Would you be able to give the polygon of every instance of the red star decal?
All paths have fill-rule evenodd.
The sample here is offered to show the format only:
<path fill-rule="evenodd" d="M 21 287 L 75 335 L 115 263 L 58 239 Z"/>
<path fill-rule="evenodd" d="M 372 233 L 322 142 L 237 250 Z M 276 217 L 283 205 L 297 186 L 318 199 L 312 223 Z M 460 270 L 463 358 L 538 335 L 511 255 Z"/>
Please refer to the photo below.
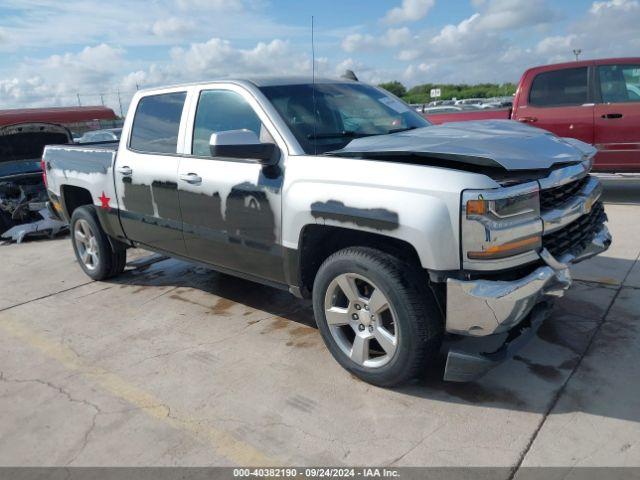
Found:
<path fill-rule="evenodd" d="M 109 206 L 110 197 L 107 197 L 103 191 L 101 196 L 97 199 L 99 199 L 101 203 L 101 208 L 105 210 L 110 210 L 110 204 Z"/>

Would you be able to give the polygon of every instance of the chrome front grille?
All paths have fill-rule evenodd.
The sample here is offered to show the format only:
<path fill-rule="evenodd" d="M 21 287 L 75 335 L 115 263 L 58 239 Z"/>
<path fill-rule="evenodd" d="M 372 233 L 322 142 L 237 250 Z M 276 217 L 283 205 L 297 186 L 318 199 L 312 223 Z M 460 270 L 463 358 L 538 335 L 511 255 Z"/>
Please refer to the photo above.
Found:
<path fill-rule="evenodd" d="M 556 170 L 548 177 L 539 181 L 541 186 L 540 195 L 540 211 L 543 222 L 543 233 L 542 246 L 548 250 L 554 257 L 559 258 L 571 251 L 578 251 L 585 248 L 594 238 L 603 227 L 606 217 L 603 204 L 599 200 L 602 193 L 602 186 L 598 179 L 588 174 L 591 164 L 586 163 Z"/>
<path fill-rule="evenodd" d="M 591 176 L 586 176 L 570 183 L 540 191 L 540 207 L 541 211 L 550 210 L 561 205 L 579 193 L 589 180 Z"/>
<path fill-rule="evenodd" d="M 564 227 L 552 233 L 543 236 L 543 247 L 547 249 L 554 257 L 558 258 L 568 251 L 574 249 L 584 249 L 600 229 L 602 225 L 607 219 L 602 202 L 596 202 L 592 207 L 590 212 L 580 217 L 576 220 Z"/>

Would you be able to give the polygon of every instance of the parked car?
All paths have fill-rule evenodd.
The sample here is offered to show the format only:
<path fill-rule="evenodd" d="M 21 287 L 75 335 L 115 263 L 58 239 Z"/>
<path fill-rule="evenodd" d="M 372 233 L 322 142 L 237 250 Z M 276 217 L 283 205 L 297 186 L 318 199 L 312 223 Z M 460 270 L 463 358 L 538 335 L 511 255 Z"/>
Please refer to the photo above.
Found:
<path fill-rule="evenodd" d="M 513 122 L 499 121 L 433 126 L 399 99 L 381 89 L 353 81 L 270 79 L 266 80 L 230 80 L 141 91 L 134 94 L 119 145 L 47 147 L 44 154 L 50 199 L 62 217 L 71 221 L 71 242 L 80 266 L 93 279 L 102 280 L 123 272 L 127 247 L 136 246 L 207 265 L 224 272 L 288 290 L 296 296 L 311 298 L 319 330 L 330 352 L 343 367 L 364 380 L 383 387 L 403 383 L 431 365 L 442 348 L 448 353 L 444 379 L 455 381 L 473 380 L 517 350 L 533 333 L 550 310 L 554 296 L 561 296 L 571 283 L 569 265 L 605 251 L 610 243 L 598 180 L 589 176 L 594 147 Z"/>
<path fill-rule="evenodd" d="M 456 106 L 471 105 L 482 105 L 485 101 L 487 99 L 473 98 L 467 98 L 469 99 L 464 99 L 456 100 L 455 103 Z"/>
<path fill-rule="evenodd" d="M 425 107 L 446 106 L 454 106 L 456 101 L 454 100 L 434 100 L 425 105 Z"/>
<path fill-rule="evenodd" d="M 595 146 L 598 152 L 595 158 L 594 170 L 604 172 L 631 172 L 640 173 L 640 57 L 592 60 L 543 66 L 529 69 L 522 76 L 511 108 L 447 114 L 428 114 L 427 118 L 435 124 L 486 119 L 511 119 L 545 129 L 563 137 L 575 138 Z"/>
<path fill-rule="evenodd" d="M 459 112 L 463 111 L 463 107 L 451 105 L 449 106 L 437 106 L 425 108 L 424 111 L 425 114 L 448 113 L 452 113 Z"/>
<path fill-rule="evenodd" d="M 42 156 L 45 144 L 67 144 L 72 142 L 71 134 L 64 126 L 53 124 L 33 122 L 1 126 L 0 131 L 0 238 L 20 242 L 29 235 L 55 235 L 67 225 L 54 216 L 47 208 L 48 197 L 43 179 Z"/>
<path fill-rule="evenodd" d="M 76 142 L 82 144 L 86 143 L 109 142 L 114 142 L 119 140 L 123 128 L 115 128 L 113 129 L 105 129 L 89 131 L 85 132 Z"/>

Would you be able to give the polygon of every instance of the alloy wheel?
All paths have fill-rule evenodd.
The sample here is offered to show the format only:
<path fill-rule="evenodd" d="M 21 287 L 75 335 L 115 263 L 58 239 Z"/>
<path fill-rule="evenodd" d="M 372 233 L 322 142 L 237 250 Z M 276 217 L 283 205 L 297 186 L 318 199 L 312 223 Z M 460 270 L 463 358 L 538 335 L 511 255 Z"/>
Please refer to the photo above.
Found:
<path fill-rule="evenodd" d="M 361 275 L 353 273 L 345 273 L 338 276 L 329 284 L 325 296 L 325 316 L 331 335 L 345 355 L 358 365 L 370 368 L 377 368 L 386 364 L 393 358 L 398 346 L 399 339 L 395 311 L 386 296 L 372 281 Z"/>
<path fill-rule="evenodd" d="M 93 271 L 98 267 L 100 259 L 97 239 L 89 223 L 85 220 L 81 218 L 75 223 L 74 232 L 74 237 L 77 250 L 80 258 L 85 267 L 89 270 Z"/>

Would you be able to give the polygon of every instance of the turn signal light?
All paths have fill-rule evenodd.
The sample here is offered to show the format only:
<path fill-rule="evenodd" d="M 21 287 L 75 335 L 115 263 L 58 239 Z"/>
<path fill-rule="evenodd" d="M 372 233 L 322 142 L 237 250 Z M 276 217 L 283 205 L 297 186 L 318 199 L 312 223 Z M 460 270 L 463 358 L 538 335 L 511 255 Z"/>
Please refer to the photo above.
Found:
<path fill-rule="evenodd" d="M 482 260 L 491 259 L 499 259 L 508 257 L 532 250 L 541 248 L 541 236 L 537 235 L 515 241 L 489 247 L 485 250 L 481 251 L 471 251 L 467 254 L 469 259 L 478 259 Z"/>
<path fill-rule="evenodd" d="M 485 215 L 487 212 L 487 201 L 480 199 L 476 200 L 468 200 L 466 204 L 466 208 L 467 218 L 471 215 Z"/>

